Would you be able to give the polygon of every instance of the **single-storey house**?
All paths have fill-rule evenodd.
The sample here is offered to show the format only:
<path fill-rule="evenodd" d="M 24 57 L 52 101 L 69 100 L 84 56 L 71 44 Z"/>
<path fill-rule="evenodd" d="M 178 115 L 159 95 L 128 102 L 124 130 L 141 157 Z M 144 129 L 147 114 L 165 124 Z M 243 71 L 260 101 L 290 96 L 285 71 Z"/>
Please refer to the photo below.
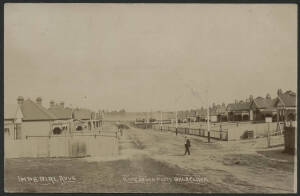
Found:
<path fill-rule="evenodd" d="M 211 114 L 209 115 L 214 116 L 212 115 L 216 116 L 213 118 L 216 118 L 216 122 L 222 122 L 227 121 L 227 117 L 226 106 L 224 102 L 223 104 L 221 104 L 215 105 L 214 109 L 213 109 Z"/>
<path fill-rule="evenodd" d="M 15 106 L 6 106 L 4 117 L 5 121 L 7 125 L 4 127 L 9 128 L 10 137 L 14 139 L 25 139 L 31 136 L 48 136 L 52 134 L 52 126 L 54 121 L 57 120 L 57 117 L 46 109 L 46 108 L 42 106 L 42 99 L 37 97 L 36 103 L 30 99 L 25 100 L 20 95 L 17 100 L 17 104 Z M 12 108 L 16 108 L 16 110 L 14 109 Z M 8 108 L 10 107 L 13 109 Z"/>
<path fill-rule="evenodd" d="M 202 106 L 201 108 L 196 110 L 196 121 L 199 122 L 203 122 L 207 120 L 207 109 L 204 109 Z"/>
<path fill-rule="evenodd" d="M 5 104 L 4 107 L 4 139 L 5 141 L 10 139 L 12 140 L 16 139 L 20 139 L 21 133 L 20 134 L 21 129 L 21 125 L 23 117 L 20 106 L 17 104 Z"/>
<path fill-rule="evenodd" d="M 248 121 L 250 118 L 250 102 L 241 101 L 237 101 L 234 103 L 228 104 L 226 109 L 228 117 L 227 116 L 228 121 Z"/>
<path fill-rule="evenodd" d="M 218 117 L 217 108 L 214 104 L 213 106 L 209 108 L 210 121 L 213 122 L 218 122 Z"/>
<path fill-rule="evenodd" d="M 285 122 L 292 121 L 296 121 L 297 110 L 296 97 L 296 93 L 295 93 L 291 91 L 287 91 L 284 93 L 279 89 L 277 94 L 278 96 L 275 102 L 274 106 L 276 107 L 277 111 L 277 116 L 278 116 L 277 120 L 280 121 Z"/>
<path fill-rule="evenodd" d="M 265 118 L 268 117 L 272 117 L 272 121 L 276 121 L 277 112 L 276 110 L 275 103 L 276 99 L 271 99 L 270 95 L 267 95 L 266 98 L 260 97 L 258 97 L 252 100 L 250 106 L 250 120 L 255 121 L 265 121 Z"/>
<path fill-rule="evenodd" d="M 75 108 L 77 109 L 73 109 L 73 111 L 72 116 L 74 121 L 80 121 L 80 122 L 85 124 L 86 125 L 88 130 L 91 130 L 100 128 L 102 125 L 102 116 L 100 112 L 94 112 L 88 109 L 80 108 Z M 76 128 L 76 130 L 81 130 L 85 128 L 79 125 Z"/>
<path fill-rule="evenodd" d="M 55 104 L 55 102 L 54 101 L 50 101 L 50 106 L 48 109 L 48 111 L 55 115 L 57 119 L 53 124 L 53 133 L 56 134 L 61 134 L 66 131 L 71 131 L 73 123 L 72 113 L 72 109 L 67 107 L 64 107 L 64 102 L 58 103 L 60 104 Z"/>

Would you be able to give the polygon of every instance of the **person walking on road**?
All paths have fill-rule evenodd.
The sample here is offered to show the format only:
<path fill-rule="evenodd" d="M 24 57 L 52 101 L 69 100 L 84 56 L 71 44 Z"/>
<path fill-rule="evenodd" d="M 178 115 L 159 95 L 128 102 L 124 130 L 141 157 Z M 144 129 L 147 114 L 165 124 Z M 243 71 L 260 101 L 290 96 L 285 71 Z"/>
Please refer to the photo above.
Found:
<path fill-rule="evenodd" d="M 189 156 L 190 155 L 190 151 L 191 143 L 189 139 L 185 136 L 185 151 L 184 155 L 186 155 L 187 152 Z"/>

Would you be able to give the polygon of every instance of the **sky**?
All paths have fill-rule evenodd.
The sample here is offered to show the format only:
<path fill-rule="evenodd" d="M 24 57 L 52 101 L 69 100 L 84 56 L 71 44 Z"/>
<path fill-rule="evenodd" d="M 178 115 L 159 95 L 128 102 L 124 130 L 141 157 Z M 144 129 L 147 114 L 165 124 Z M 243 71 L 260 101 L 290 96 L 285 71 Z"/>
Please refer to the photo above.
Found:
<path fill-rule="evenodd" d="M 66 106 L 91 108 L 89 109 L 119 110 L 123 108 L 127 111 L 181 110 L 204 107 L 213 103 L 230 103 L 237 99 L 246 99 L 249 95 L 265 97 L 268 92 L 274 98 L 278 89 L 297 91 L 297 6 L 292 4 L 166 4 L 38 4 L 6 3 L 4 10 L 4 103 L 15 103 L 18 96 L 35 100 L 39 95 L 43 100 L 43 105 L 48 107 L 50 99 L 57 102 L 64 101 Z"/>

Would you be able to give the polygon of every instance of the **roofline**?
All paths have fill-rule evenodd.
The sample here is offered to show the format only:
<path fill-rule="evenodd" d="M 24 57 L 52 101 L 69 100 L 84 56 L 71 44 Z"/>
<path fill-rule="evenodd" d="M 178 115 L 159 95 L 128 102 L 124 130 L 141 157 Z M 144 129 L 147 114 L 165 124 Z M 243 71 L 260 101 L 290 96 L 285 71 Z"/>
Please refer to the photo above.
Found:
<path fill-rule="evenodd" d="M 29 119 L 25 120 L 24 119 L 21 121 L 25 122 L 38 121 L 54 121 L 58 119 L 31 119 L 27 120 Z"/>
<path fill-rule="evenodd" d="M 279 100 L 281 101 L 284 106 L 285 108 L 286 106 L 286 105 L 280 96 L 278 96 Z M 277 104 L 276 107 L 278 107 Z"/>
<path fill-rule="evenodd" d="M 15 120 L 17 118 L 4 118 L 4 122 L 6 120 L 12 121 L 10 120 Z"/>

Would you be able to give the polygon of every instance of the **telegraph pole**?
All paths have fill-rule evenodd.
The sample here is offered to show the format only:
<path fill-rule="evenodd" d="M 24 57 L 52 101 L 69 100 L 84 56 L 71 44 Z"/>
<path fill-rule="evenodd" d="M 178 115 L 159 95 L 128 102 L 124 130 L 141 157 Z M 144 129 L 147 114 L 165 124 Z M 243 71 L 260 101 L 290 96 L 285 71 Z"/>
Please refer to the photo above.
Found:
<path fill-rule="evenodd" d="M 210 121 L 209 106 L 209 101 L 208 92 L 208 88 L 207 91 L 207 104 L 208 102 L 207 107 L 207 123 L 208 137 L 208 142 L 210 142 Z"/>
<path fill-rule="evenodd" d="M 161 110 L 161 114 L 160 127 L 160 128 L 162 132 L 162 119 L 163 115 Z"/>
<path fill-rule="evenodd" d="M 176 125 L 175 123 L 176 129 L 178 126 L 178 113 L 176 109 L 176 123 L 175 121 Z"/>
<path fill-rule="evenodd" d="M 177 109 L 176 111 L 176 123 L 175 121 L 176 134 L 177 136 L 178 130 L 176 129 L 178 129 L 177 125 L 178 127 L 178 118 Z"/>

